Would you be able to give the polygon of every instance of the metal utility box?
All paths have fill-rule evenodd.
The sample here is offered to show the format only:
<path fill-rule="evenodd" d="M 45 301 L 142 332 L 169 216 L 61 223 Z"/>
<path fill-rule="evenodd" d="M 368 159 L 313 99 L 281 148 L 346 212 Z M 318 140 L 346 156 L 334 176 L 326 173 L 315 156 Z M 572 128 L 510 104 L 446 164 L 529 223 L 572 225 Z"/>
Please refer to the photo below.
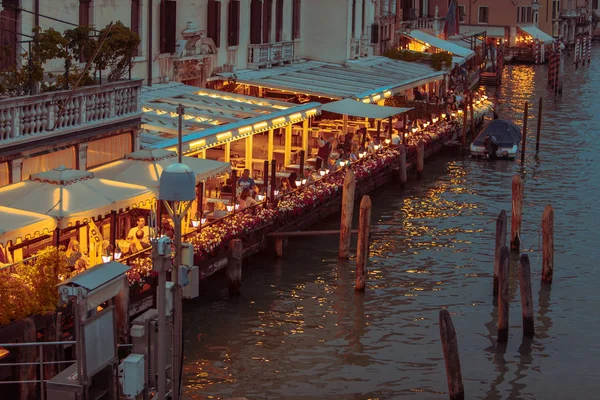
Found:
<path fill-rule="evenodd" d="M 145 360 L 143 354 L 131 354 L 125 358 L 121 364 L 119 369 L 122 370 L 122 391 L 125 396 L 136 396 L 144 390 L 145 384 Z"/>
<path fill-rule="evenodd" d="M 194 252 L 193 245 L 190 243 L 182 243 L 181 246 L 181 264 L 189 267 L 193 265 L 194 263 Z"/>
<path fill-rule="evenodd" d="M 186 267 L 188 270 L 188 277 L 189 281 L 188 285 L 184 286 L 182 292 L 183 298 L 187 299 L 191 299 L 195 298 L 199 296 L 199 268 L 196 266 L 192 266 L 190 267 Z"/>
<path fill-rule="evenodd" d="M 173 282 L 166 282 L 166 299 L 165 303 L 166 311 L 166 316 L 168 317 L 172 315 L 174 308 L 174 302 L 173 298 L 174 284 Z M 157 303 L 158 305 L 158 300 Z"/>
<path fill-rule="evenodd" d="M 78 382 L 77 368 L 76 364 L 73 364 L 64 370 L 46 383 L 46 400 L 83 400 L 83 387 Z"/>

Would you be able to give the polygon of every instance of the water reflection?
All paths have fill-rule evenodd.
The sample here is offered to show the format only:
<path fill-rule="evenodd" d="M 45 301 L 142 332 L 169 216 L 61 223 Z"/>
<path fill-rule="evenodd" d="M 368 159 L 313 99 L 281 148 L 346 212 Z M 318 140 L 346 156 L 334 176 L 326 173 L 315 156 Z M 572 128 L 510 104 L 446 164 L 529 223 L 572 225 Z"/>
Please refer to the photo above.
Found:
<path fill-rule="evenodd" d="M 525 163 L 475 161 L 452 154 L 427 164 L 424 179 L 410 182 L 404 191 L 395 183 L 372 194 L 374 223 L 366 293 L 354 293 L 354 260 L 337 262 L 337 237 L 292 239 L 285 260 L 276 260 L 267 254 L 245 263 L 241 298 L 228 300 L 225 278 L 219 275 L 202 284 L 200 299 L 185 305 L 185 371 L 186 393 L 190 398 L 228 398 L 236 396 L 265 399 L 392 399 L 406 396 L 418 399 L 444 398 L 447 388 L 437 320 L 440 307 L 451 310 L 458 337 L 462 370 L 468 398 L 503 399 L 546 398 L 595 398 L 597 394 L 596 364 L 600 351 L 596 341 L 600 321 L 594 317 L 598 302 L 597 285 L 600 271 L 594 268 L 598 255 L 596 220 L 600 219 L 600 164 L 595 162 L 599 148 L 597 135 L 600 113 L 596 92 L 600 82 L 600 52 L 593 52 L 595 60 L 589 67 L 567 71 L 568 84 L 562 98 L 549 97 L 545 79 L 545 66 L 508 67 L 503 85 L 499 90 L 499 114 L 522 124 L 524 101 L 531 103 Z M 525 188 L 522 232 L 523 248 L 531 256 L 536 338 L 523 339 L 518 278 L 518 253 L 510 254 L 510 306 L 509 343 L 497 346 L 497 310 L 492 298 L 495 219 L 503 208 L 510 214 L 512 177 L 522 172 Z M 544 205 L 551 203 L 555 209 L 555 273 L 553 287 L 540 285 L 541 263 L 538 231 Z M 544 97 L 545 111 L 540 154 L 535 155 L 535 130 L 539 96 Z M 331 230 L 339 226 L 339 214 L 318 227 Z M 568 386 L 554 376 L 569 377 Z"/>

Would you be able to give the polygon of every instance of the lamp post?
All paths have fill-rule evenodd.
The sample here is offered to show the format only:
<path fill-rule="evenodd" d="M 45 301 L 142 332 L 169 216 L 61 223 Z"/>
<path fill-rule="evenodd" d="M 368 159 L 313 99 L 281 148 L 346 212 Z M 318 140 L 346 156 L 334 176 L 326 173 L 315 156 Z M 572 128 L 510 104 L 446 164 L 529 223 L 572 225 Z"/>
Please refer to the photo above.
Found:
<path fill-rule="evenodd" d="M 175 252 L 174 267 L 172 275 L 174 286 L 173 300 L 174 304 L 174 325 L 172 373 L 173 383 L 172 392 L 174 400 L 180 400 L 180 390 L 182 326 L 181 288 L 179 284 L 179 267 L 181 263 L 181 234 L 182 222 L 196 196 L 195 191 L 195 174 L 186 164 L 177 163 L 169 166 L 162 172 L 159 182 L 159 199 L 167 210 L 174 223 L 174 238 Z"/>
<path fill-rule="evenodd" d="M 539 11 L 540 7 L 539 0 L 532 0 L 532 5 L 533 17 L 535 24 L 536 27 L 538 27 L 539 23 Z"/>

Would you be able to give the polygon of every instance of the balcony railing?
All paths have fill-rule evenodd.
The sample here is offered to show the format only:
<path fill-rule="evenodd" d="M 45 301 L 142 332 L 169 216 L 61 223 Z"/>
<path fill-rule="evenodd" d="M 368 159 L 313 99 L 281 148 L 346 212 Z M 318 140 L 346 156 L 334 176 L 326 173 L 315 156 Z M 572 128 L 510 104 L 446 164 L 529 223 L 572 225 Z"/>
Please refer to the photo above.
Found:
<path fill-rule="evenodd" d="M 293 62 L 294 58 L 294 42 L 290 41 L 289 42 L 285 42 L 262 44 L 250 44 L 249 46 L 248 61 L 249 67 L 258 67 L 278 65 L 288 62 Z"/>
<path fill-rule="evenodd" d="M 0 146 L 13 144 L 52 137 L 75 131 L 92 128 L 141 116 L 140 104 L 141 86 L 142 80 L 128 80 L 70 90 L 0 100 Z"/>

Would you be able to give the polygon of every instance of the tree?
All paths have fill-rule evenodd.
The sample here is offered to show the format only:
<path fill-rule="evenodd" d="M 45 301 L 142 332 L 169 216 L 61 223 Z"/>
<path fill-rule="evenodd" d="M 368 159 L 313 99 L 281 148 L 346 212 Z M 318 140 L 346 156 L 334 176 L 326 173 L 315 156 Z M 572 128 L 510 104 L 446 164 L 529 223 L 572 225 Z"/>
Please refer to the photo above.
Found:
<path fill-rule="evenodd" d="M 88 85 L 97 84 L 92 75 L 92 69 L 83 67 L 81 61 L 93 65 L 100 71 L 109 70 L 108 81 L 116 81 L 124 77 L 131 66 L 131 60 L 135 55 L 140 42 L 139 36 L 128 28 L 119 21 L 109 25 L 100 31 L 99 35 L 94 36 L 95 28 L 88 26 L 80 26 L 67 30 L 62 34 L 52 28 L 42 31 L 39 27 L 33 28 L 34 38 L 29 51 L 24 51 L 22 57 L 26 62 L 20 66 L 15 66 L 8 70 L 0 73 L 0 95 L 5 95 L 13 97 L 37 93 L 39 88 L 43 92 Z M 58 74 L 46 73 L 44 69 L 47 62 L 56 59 L 63 59 L 65 63 L 65 74 Z"/>

